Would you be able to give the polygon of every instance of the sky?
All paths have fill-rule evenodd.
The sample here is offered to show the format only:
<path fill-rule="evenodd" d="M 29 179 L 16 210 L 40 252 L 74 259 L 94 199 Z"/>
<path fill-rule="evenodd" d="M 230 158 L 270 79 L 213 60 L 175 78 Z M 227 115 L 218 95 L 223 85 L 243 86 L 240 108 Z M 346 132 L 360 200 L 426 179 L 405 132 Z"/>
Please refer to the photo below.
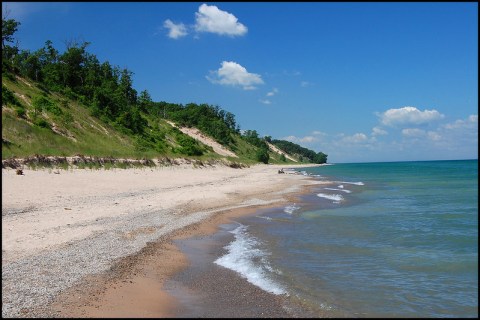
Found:
<path fill-rule="evenodd" d="M 383 2 L 366 3 L 327 2 L 106 2 L 2 2 L 2 14 L 21 22 L 16 35 L 21 49 L 38 50 L 50 39 L 57 50 L 64 52 L 66 42 L 73 40 L 91 42 L 87 49 L 99 59 L 133 72 L 133 86 L 139 92 L 147 89 L 153 100 L 184 104 L 191 103 L 216 105 L 234 114 L 242 130 L 257 130 L 259 135 L 292 141 L 312 150 L 328 154 L 328 163 L 464 159 L 478 159 L 478 2 Z"/>

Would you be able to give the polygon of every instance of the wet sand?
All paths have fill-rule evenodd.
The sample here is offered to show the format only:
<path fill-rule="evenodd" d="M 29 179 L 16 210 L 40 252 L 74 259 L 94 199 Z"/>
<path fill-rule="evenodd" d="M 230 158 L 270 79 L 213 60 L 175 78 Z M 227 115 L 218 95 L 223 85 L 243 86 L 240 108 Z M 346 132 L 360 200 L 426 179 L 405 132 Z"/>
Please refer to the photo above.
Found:
<path fill-rule="evenodd" d="M 49 309 L 55 310 L 57 317 L 104 317 L 108 318 L 123 317 L 177 317 L 181 318 L 200 317 L 204 318 L 231 317 L 241 318 L 256 317 L 274 318 L 299 317 L 311 317 L 315 315 L 293 303 L 286 297 L 271 294 L 246 281 L 233 271 L 213 264 L 213 260 L 224 252 L 223 245 L 230 241 L 230 237 L 218 233 L 219 229 L 238 218 L 254 214 L 258 209 L 272 207 L 271 205 L 222 211 L 210 218 L 177 231 L 155 242 L 150 243 L 139 253 L 122 259 L 108 272 L 102 275 L 88 278 L 80 285 L 66 291 L 59 296 Z M 296 202 L 296 196 L 308 192 L 309 187 L 304 187 L 301 192 L 287 196 L 289 202 Z"/>

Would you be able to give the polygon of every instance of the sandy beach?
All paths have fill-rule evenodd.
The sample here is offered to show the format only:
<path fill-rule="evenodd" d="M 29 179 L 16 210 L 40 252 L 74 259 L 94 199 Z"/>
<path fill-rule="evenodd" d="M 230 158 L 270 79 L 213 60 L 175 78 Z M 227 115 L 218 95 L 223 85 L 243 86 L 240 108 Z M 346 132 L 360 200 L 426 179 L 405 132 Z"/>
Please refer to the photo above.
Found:
<path fill-rule="evenodd" d="M 229 217 L 249 214 L 257 207 L 279 205 L 303 191 L 306 186 L 320 183 L 302 175 L 278 174 L 278 170 L 290 166 L 258 165 L 242 169 L 236 169 L 224 166 L 212 166 L 200 168 L 184 165 L 141 169 L 81 170 L 24 170 L 24 175 L 16 175 L 15 170 L 2 169 L 2 317 L 50 316 L 63 317 L 163 317 L 175 315 L 177 301 L 162 289 L 164 281 L 189 264 L 188 260 L 171 240 L 213 233 L 218 225 L 227 221 Z"/>

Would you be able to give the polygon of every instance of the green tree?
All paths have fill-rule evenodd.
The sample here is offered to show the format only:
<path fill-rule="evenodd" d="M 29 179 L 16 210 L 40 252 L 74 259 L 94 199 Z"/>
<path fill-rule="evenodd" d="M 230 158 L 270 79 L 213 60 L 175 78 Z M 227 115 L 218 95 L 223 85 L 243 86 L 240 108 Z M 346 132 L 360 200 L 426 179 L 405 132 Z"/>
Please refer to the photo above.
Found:
<path fill-rule="evenodd" d="M 119 91 L 123 97 L 125 105 L 133 105 L 137 103 L 137 92 L 133 87 L 133 82 L 132 78 L 133 72 L 130 71 L 124 68 L 121 72 L 120 82 L 118 88 Z"/>
<path fill-rule="evenodd" d="M 13 19 L 7 19 L 9 13 L 7 10 L 2 16 L 2 67 L 4 66 L 12 70 L 12 61 L 15 56 L 19 50 L 17 44 L 13 45 L 8 45 L 15 42 L 14 34 L 18 31 L 18 26 L 21 24 Z"/>
<path fill-rule="evenodd" d="M 86 47 L 91 43 L 86 42 L 79 44 L 75 41 L 71 41 L 66 44 L 67 50 L 60 57 L 60 69 L 62 70 L 63 86 L 68 87 L 77 92 L 81 91 L 81 87 L 83 87 L 85 81 L 84 68 L 84 64 L 86 60 Z"/>
<path fill-rule="evenodd" d="M 225 120 L 224 121 L 228 128 L 235 131 L 236 125 L 235 115 L 229 112 L 226 112 L 225 116 Z"/>
<path fill-rule="evenodd" d="M 315 161 L 313 162 L 320 164 L 327 163 L 327 155 L 322 152 L 321 152 L 317 153 L 317 154 L 315 158 Z"/>
<path fill-rule="evenodd" d="M 268 164 L 269 160 L 269 155 L 267 150 L 263 148 L 261 148 L 257 151 L 256 156 L 257 161 L 262 162 L 265 164 Z"/>
<path fill-rule="evenodd" d="M 150 95 L 147 90 L 143 90 L 138 98 L 139 107 L 141 111 L 145 112 L 149 112 L 149 110 L 152 106 L 152 102 L 153 102 Z"/>
<path fill-rule="evenodd" d="M 13 35 L 18 31 L 18 27 L 21 23 L 16 21 L 13 19 L 8 19 L 8 20 L 4 17 L 2 17 L 2 50 L 3 50 L 9 45 L 6 43 L 13 43 L 14 39 Z"/>
<path fill-rule="evenodd" d="M 146 128 L 148 124 L 147 120 L 143 118 L 138 109 L 134 108 L 129 111 L 125 111 L 117 118 L 116 122 L 122 126 L 131 130 L 133 133 L 138 134 L 142 134 L 144 133 L 144 129 Z"/>

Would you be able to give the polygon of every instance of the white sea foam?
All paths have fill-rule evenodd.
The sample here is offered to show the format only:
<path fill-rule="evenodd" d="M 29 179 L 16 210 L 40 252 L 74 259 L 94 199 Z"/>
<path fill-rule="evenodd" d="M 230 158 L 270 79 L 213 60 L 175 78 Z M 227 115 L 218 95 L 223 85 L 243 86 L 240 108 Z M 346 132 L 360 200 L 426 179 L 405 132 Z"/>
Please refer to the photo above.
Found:
<path fill-rule="evenodd" d="M 338 188 L 342 188 L 343 190 L 344 186 L 343 185 L 339 185 Z"/>
<path fill-rule="evenodd" d="M 256 217 L 267 220 L 274 220 L 270 217 L 266 216 L 256 216 Z"/>
<path fill-rule="evenodd" d="M 234 234 L 235 238 L 231 243 L 224 248 L 228 250 L 228 253 L 214 261 L 216 264 L 237 272 L 249 282 L 268 292 L 278 295 L 287 294 L 286 290 L 272 280 L 268 275 L 274 270 L 269 264 L 267 260 L 268 253 L 259 248 L 259 241 L 254 237 L 248 234 L 246 225 L 240 225 L 239 227 L 230 232 Z"/>
<path fill-rule="evenodd" d="M 289 205 L 284 208 L 284 212 L 290 214 L 292 214 L 299 209 L 301 208 L 294 203 L 293 205 Z"/>
<path fill-rule="evenodd" d="M 329 188 L 328 188 L 323 188 L 327 190 L 337 191 L 341 191 L 347 193 L 351 193 L 351 191 L 346 189 Z"/>
<path fill-rule="evenodd" d="M 343 196 L 339 194 L 328 194 L 320 193 L 316 195 L 319 197 L 324 198 L 335 201 L 339 202 L 344 200 Z"/>
<path fill-rule="evenodd" d="M 361 182 L 350 182 L 340 181 L 339 183 L 347 184 L 358 185 L 363 186 L 364 184 L 364 183 L 360 181 Z"/>

